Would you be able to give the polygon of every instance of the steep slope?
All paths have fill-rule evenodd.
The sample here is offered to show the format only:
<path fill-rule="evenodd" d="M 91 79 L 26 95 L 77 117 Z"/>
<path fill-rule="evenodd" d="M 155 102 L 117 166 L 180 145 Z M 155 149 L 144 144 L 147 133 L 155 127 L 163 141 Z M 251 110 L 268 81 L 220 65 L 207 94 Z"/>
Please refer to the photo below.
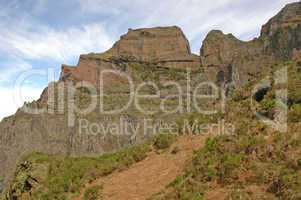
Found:
<path fill-rule="evenodd" d="M 265 52 L 273 54 L 274 56 L 286 59 L 295 59 L 300 57 L 301 35 L 300 37 L 301 25 L 301 15 L 300 11 L 301 7 L 300 1 L 296 3 L 288 4 L 274 17 L 266 24 L 262 28 L 261 34 L 261 38 L 264 40 Z"/>
<path fill-rule="evenodd" d="M 260 37 L 248 42 L 244 42 L 239 40 L 230 34 L 226 35 L 219 31 L 214 31 L 210 32 L 204 41 L 201 50 L 201 62 L 210 79 L 213 80 L 219 84 L 226 86 L 239 88 L 247 83 L 269 74 L 273 65 L 281 61 L 296 59 L 300 57 L 301 37 L 300 33 L 301 23 L 301 2 L 288 4 L 274 17 L 262 27 L 261 33 Z"/>
<path fill-rule="evenodd" d="M 128 169 L 118 172 L 113 173 L 107 177 L 103 177 L 87 185 L 85 189 L 90 187 L 101 186 L 102 188 L 101 195 L 104 200 L 113 200 L 126 199 L 130 200 L 139 199 L 146 199 L 159 192 L 179 175 L 181 175 L 185 166 L 191 161 L 192 155 L 194 150 L 198 150 L 203 144 L 205 140 L 205 136 L 184 136 L 177 138 L 177 140 L 170 148 L 159 154 L 155 152 L 149 153 L 147 158 L 142 161 L 135 164 Z M 75 200 L 85 199 L 83 195 Z"/>
<path fill-rule="evenodd" d="M 191 73 L 191 87 L 195 87 L 204 80 L 211 80 L 223 87 L 228 87 L 228 96 L 244 90 L 245 94 L 239 94 L 234 98 L 245 99 L 246 94 L 252 93 L 244 87 L 258 81 L 262 77 L 273 74 L 277 64 L 283 65 L 283 61 L 300 59 L 300 28 L 301 2 L 287 5 L 287 6 L 264 26 L 260 37 L 249 42 L 241 42 L 232 35 L 225 35 L 219 31 L 212 31 L 206 38 L 201 49 L 201 57 L 191 54 L 188 42 L 182 31 L 176 27 L 163 27 L 147 29 L 130 30 L 108 51 L 101 54 L 96 53 L 80 56 L 79 64 L 75 67 L 63 65 L 60 80 L 56 83 L 52 83 L 44 91 L 39 100 L 24 106 L 43 109 L 43 113 L 37 114 L 27 114 L 22 108 L 14 115 L 3 120 L 0 124 L 0 179 L 4 178 L 7 182 L 11 178 L 17 162 L 23 155 L 33 152 L 40 152 L 53 155 L 74 156 L 93 156 L 123 148 L 136 143 L 140 143 L 156 132 L 151 130 L 147 132 L 131 130 L 125 134 L 121 130 L 111 129 L 107 133 L 101 130 L 99 134 L 82 133 L 80 129 L 80 119 L 86 119 L 91 124 L 100 123 L 109 127 L 112 123 L 127 122 L 132 125 L 143 124 L 145 115 L 152 120 L 152 125 L 161 120 L 167 122 L 177 122 L 181 115 L 177 112 L 170 114 L 165 114 L 160 111 L 161 99 L 169 95 L 172 95 L 164 105 L 171 110 L 176 109 L 179 101 L 175 96 L 178 88 L 172 88 L 163 84 L 172 81 L 179 82 L 185 93 L 187 88 L 187 68 Z M 101 85 L 99 81 L 103 70 L 115 70 L 131 77 L 136 85 L 145 82 L 155 82 L 161 91 L 160 95 L 157 99 L 142 101 L 142 107 L 149 110 L 156 110 L 155 114 L 146 115 L 131 104 L 126 111 L 114 115 L 101 113 L 97 108 L 88 114 L 73 113 L 65 106 L 69 100 L 66 91 L 69 85 L 74 85 L 83 81 L 90 83 L 96 87 L 95 97 L 104 97 L 105 109 L 116 109 L 125 104 L 129 101 L 130 90 L 127 80 L 114 75 L 108 75 L 104 77 L 105 92 L 99 90 Z M 295 85 L 290 85 L 289 107 L 294 113 L 294 121 L 298 122 L 300 107 L 299 74 L 295 73 Z M 90 101 L 89 96 L 90 92 L 78 87 L 75 97 L 75 103 L 84 108 Z M 141 92 L 154 95 L 154 88 L 145 87 Z M 273 103 L 267 99 L 262 107 L 269 109 Z M 235 121 L 240 111 L 231 113 Z M 70 115 L 74 118 L 74 124 L 70 128 Z M 191 109 L 183 112 L 193 113 L 197 110 Z M 183 116 L 193 120 L 195 115 Z M 247 121 L 254 120 L 254 116 L 248 116 Z M 296 61 L 296 73 L 300 71 Z M 233 92 L 232 88 L 241 89 Z M 247 114 L 251 114 L 250 110 L 246 110 Z M 275 112 L 271 109 L 267 114 Z M 190 96 L 183 98 L 188 101 Z M 223 114 L 218 117 L 224 119 Z M 101 91 L 106 95 L 100 95 Z M 185 104 L 185 109 L 189 106 Z"/>
<path fill-rule="evenodd" d="M 186 68 L 195 72 L 191 76 L 191 86 L 201 82 L 199 57 L 190 53 L 189 43 L 181 30 L 176 27 L 161 27 L 157 28 L 131 30 L 125 35 L 107 52 L 100 54 L 81 55 L 77 66 L 73 67 L 63 65 L 60 80 L 56 83 L 51 83 L 44 91 L 38 101 L 30 103 L 19 109 L 15 115 L 6 118 L 1 122 L 0 127 L 0 176 L 8 181 L 14 170 L 17 160 L 23 155 L 34 151 L 52 154 L 77 156 L 90 155 L 113 151 L 144 140 L 153 134 L 152 130 L 143 131 L 145 117 L 151 120 L 150 124 L 157 124 L 160 119 L 167 121 L 175 121 L 175 115 L 166 115 L 160 111 L 161 98 L 170 95 L 177 95 L 177 88 L 163 85 L 170 81 L 181 81 L 180 85 L 185 89 L 187 83 L 183 80 L 187 77 Z M 155 111 L 154 115 L 146 115 L 131 102 L 129 108 L 116 114 L 106 114 L 100 112 L 99 105 L 93 110 L 87 114 L 81 114 L 74 110 L 69 110 L 70 102 L 74 100 L 75 105 L 83 110 L 90 102 L 91 93 L 83 88 L 74 89 L 75 85 L 84 81 L 93 85 L 95 89 L 97 102 L 99 98 L 101 73 L 106 70 L 122 73 L 122 78 L 117 74 L 104 74 L 103 79 L 105 96 L 103 102 L 105 111 L 119 109 L 125 106 L 132 100 L 129 82 L 125 76 L 129 76 L 135 86 L 146 81 L 157 84 L 161 92 L 161 96 L 151 101 L 141 99 L 140 105 L 145 110 Z M 81 119 L 90 124 L 99 124 L 99 129 L 91 134 L 89 129 L 81 130 Z M 165 103 L 165 107 L 170 110 L 177 108 L 178 98 L 170 98 Z M 152 94 L 153 87 L 141 87 L 140 94 Z M 25 108 L 40 109 L 38 114 L 26 113 Z M 127 124 L 130 128 L 122 130 L 122 124 Z M 116 123 L 120 129 L 117 134 L 115 127 Z M 141 127 L 134 131 L 132 127 Z M 70 127 L 70 118 L 73 122 Z"/>
<path fill-rule="evenodd" d="M 124 68 L 125 65 L 129 63 L 142 63 L 146 65 L 152 64 L 153 65 L 164 68 L 179 69 L 184 69 L 189 68 L 192 70 L 198 70 L 200 66 L 199 56 L 195 55 L 191 53 L 189 43 L 181 29 L 177 27 L 160 27 L 156 28 L 151 28 L 132 30 L 131 28 L 126 35 L 121 36 L 120 40 L 114 44 L 112 48 L 106 52 L 100 54 L 96 53 L 85 55 L 81 55 L 77 67 L 69 67 L 63 64 L 61 79 L 69 78 L 71 77 L 76 80 L 82 81 L 82 80 L 97 84 L 101 70 L 108 69 Z"/>
<path fill-rule="evenodd" d="M 241 95 L 233 95 L 233 100 L 229 100 L 224 118 L 228 122 L 234 124 L 236 132 L 232 135 L 225 135 L 215 136 L 207 139 L 203 148 L 199 149 L 194 155 L 193 160 L 189 166 L 185 170 L 184 175 L 179 176 L 170 184 L 160 192 L 148 200 L 188 200 L 192 199 L 201 200 L 223 200 L 240 199 L 255 200 L 259 199 L 274 200 L 300 200 L 301 194 L 301 105 L 296 94 L 301 91 L 301 62 L 285 62 L 283 65 L 288 67 L 289 89 L 288 97 L 292 102 L 288 107 L 287 131 L 283 132 L 273 129 L 255 116 L 254 107 L 251 102 L 254 101 L 253 96 L 244 96 L 244 94 L 251 93 L 252 87 L 246 86 L 242 88 Z M 276 109 L 274 105 L 280 100 L 275 97 L 275 93 L 279 90 L 279 85 L 273 85 L 258 103 L 258 108 L 261 113 L 274 113 Z M 282 69 L 282 65 L 278 66 Z"/>

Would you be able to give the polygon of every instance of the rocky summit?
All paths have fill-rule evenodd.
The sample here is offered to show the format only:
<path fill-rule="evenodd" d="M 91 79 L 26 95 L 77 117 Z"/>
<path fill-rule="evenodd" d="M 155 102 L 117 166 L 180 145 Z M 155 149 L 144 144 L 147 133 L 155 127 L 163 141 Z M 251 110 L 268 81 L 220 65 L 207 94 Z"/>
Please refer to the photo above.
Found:
<path fill-rule="evenodd" d="M 131 29 L 116 42 L 111 49 L 102 53 L 92 53 L 80 56 L 77 66 L 62 65 L 61 77 L 58 81 L 50 84 L 41 95 L 39 100 L 26 104 L 13 115 L 2 120 L 0 124 L 0 190 L 2 186 L 2 179 L 7 189 L 6 199 L 19 199 L 25 192 L 29 200 L 32 190 L 40 179 L 32 179 L 36 174 L 26 176 L 22 174 L 21 178 L 11 184 L 11 180 L 20 176 L 19 172 L 25 169 L 29 172 L 32 166 L 37 167 L 32 163 L 24 162 L 24 156 L 36 152 L 58 156 L 65 156 L 73 162 L 79 162 L 71 159 L 83 156 L 91 157 L 108 152 L 114 152 L 132 145 L 142 143 L 153 136 L 154 130 L 145 130 L 146 125 L 144 119 L 149 117 L 151 125 L 156 126 L 164 121 L 183 125 L 182 118 L 186 116 L 191 124 L 198 109 L 189 107 L 192 100 L 190 88 L 195 88 L 201 81 L 212 81 L 225 90 L 225 97 L 239 101 L 243 101 L 247 98 L 240 91 L 247 91 L 246 87 L 256 83 L 263 78 L 274 74 L 276 67 L 288 61 L 300 66 L 301 52 L 301 2 L 289 4 L 263 26 L 259 37 L 247 42 L 239 40 L 231 34 L 225 34 L 221 31 L 215 30 L 209 32 L 200 48 L 200 56 L 191 53 L 189 42 L 179 27 L 161 27 L 137 29 Z M 101 112 L 97 109 L 93 110 L 87 114 L 79 113 L 68 110 L 68 94 L 69 87 L 83 82 L 96 86 L 96 91 L 88 91 L 82 88 L 75 89 L 73 103 L 82 108 L 86 108 L 91 100 L 89 96 L 100 98 L 105 103 L 101 111 L 118 109 L 130 102 L 128 108 L 116 114 Z M 140 101 L 140 106 L 149 113 L 143 112 L 131 102 L 129 80 L 116 74 L 102 75 L 105 70 L 114 70 L 130 77 L 135 86 L 146 82 L 155 84 L 160 92 L 156 99 Z M 201 119 L 207 122 L 216 121 L 218 115 L 223 120 L 227 117 L 240 124 L 235 117 L 245 111 L 246 122 L 253 120 L 250 109 L 242 111 L 235 109 L 228 116 L 218 113 L 211 117 Z M 291 88 L 293 92 L 290 102 L 290 107 L 300 103 L 300 96 L 296 88 L 300 86 L 299 73 L 300 67 L 292 72 L 295 81 Z M 275 111 L 270 109 L 271 105 L 276 105 L 268 101 L 264 101 L 263 112 L 266 116 L 274 115 Z M 230 167 L 235 166 L 242 157 L 230 159 L 229 155 L 220 159 L 229 163 Z M 82 125 L 91 131 L 96 123 L 100 124 L 97 133 L 89 134 L 82 130 Z M 171 82 L 177 82 L 186 97 L 176 97 L 179 88 L 172 87 Z M 154 94 L 154 87 L 140 87 L 142 94 Z M 246 150 L 250 155 L 258 153 L 252 142 Z M 39 113 L 31 114 L 24 111 L 25 107 L 40 109 Z M 204 108 L 219 106 L 218 101 L 211 103 L 203 103 Z M 119 153 L 113 160 L 115 165 L 122 157 L 129 156 L 127 151 L 125 156 Z M 48 168 L 50 164 L 38 169 L 46 173 L 56 169 Z M 162 111 L 162 101 L 165 97 L 164 107 L 170 111 L 177 110 L 167 114 Z M 215 146 L 215 142 L 209 141 L 208 145 L 209 152 Z M 263 100 L 265 95 L 274 97 L 265 90 L 259 99 Z M 217 165 L 206 174 L 214 174 L 216 168 L 221 165 Z M 176 106 L 180 103 L 184 102 L 183 111 Z M 72 186 L 68 185 L 63 192 L 68 192 Z M 112 123 L 122 124 L 117 127 L 111 127 Z M 264 128 L 255 129 L 255 135 Z M 200 176 L 197 171 L 196 176 L 187 178 L 187 180 Z M 205 181 L 214 179 L 208 175 Z M 102 168 L 102 173 L 106 175 L 106 169 Z M 196 199 L 191 196 L 182 199 Z M 206 88 L 202 88 L 207 93 L 211 92 Z M 196 169 L 204 170 L 203 166 Z M 247 178 L 235 177 L 240 180 Z M 130 163 L 137 158 L 131 158 Z M 208 160 L 208 155 L 203 157 Z M 123 167 L 129 164 L 123 163 Z M 198 154 L 203 155 L 204 151 Z M 185 115 L 182 115 L 184 109 Z"/>
<path fill-rule="evenodd" d="M 63 65 L 61 79 L 65 79 L 67 77 L 71 77 L 76 80 L 84 80 L 95 84 L 99 79 L 98 75 L 100 70 L 105 69 L 112 69 L 116 68 L 116 65 L 124 63 L 134 63 L 136 62 L 155 65 L 159 67 L 174 69 L 182 69 L 189 68 L 192 70 L 198 70 L 200 67 L 200 60 L 198 56 L 191 53 L 189 43 L 181 29 L 177 27 L 158 27 L 156 28 L 150 28 L 134 30 L 130 29 L 127 34 L 123 35 L 118 42 L 117 41 L 111 49 L 103 53 L 94 53 L 86 55 L 81 55 L 78 66 L 74 67 Z"/>
<path fill-rule="evenodd" d="M 278 62 L 281 61 L 300 58 L 300 31 L 301 23 L 300 19 L 301 15 L 300 10 L 301 3 L 294 3 L 288 5 L 280 12 L 262 27 L 261 33 L 260 37 L 248 42 L 240 41 L 231 34 L 226 35 L 219 31 L 211 31 L 207 36 L 200 51 L 202 67 L 203 67 L 210 80 L 214 80 L 220 84 L 229 85 L 233 84 L 237 87 L 243 86 L 243 85 L 256 79 L 264 74 L 268 75 L 273 65 Z"/>

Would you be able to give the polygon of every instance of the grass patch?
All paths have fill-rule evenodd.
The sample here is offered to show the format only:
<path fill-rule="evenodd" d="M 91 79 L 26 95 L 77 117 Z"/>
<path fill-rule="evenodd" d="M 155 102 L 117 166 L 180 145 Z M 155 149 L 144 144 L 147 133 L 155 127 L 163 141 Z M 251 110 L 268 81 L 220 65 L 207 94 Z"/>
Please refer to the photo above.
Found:
<path fill-rule="evenodd" d="M 202 199 L 206 197 L 206 193 L 214 192 L 217 186 L 224 189 L 224 193 L 227 199 L 235 199 L 239 197 L 244 197 L 248 199 L 292 199 L 296 200 L 301 198 L 300 156 L 288 152 L 300 152 L 300 145 L 295 145 L 300 143 L 300 139 L 293 136 L 299 131 L 296 127 L 296 132 L 292 131 L 287 134 L 276 133 L 271 134 L 268 144 L 266 134 L 258 134 L 257 132 L 240 134 L 233 136 L 219 136 L 207 139 L 203 148 L 195 152 L 191 165 L 187 167 L 183 176 L 179 176 L 169 185 L 167 190 L 165 190 L 151 198 L 153 200 L 164 200 L 173 199 L 178 200 L 187 199 Z M 253 193 L 248 188 L 265 188 Z"/>
<path fill-rule="evenodd" d="M 292 122 L 300 122 L 301 120 L 301 106 L 300 104 L 296 104 L 292 106 L 289 112 L 289 121 Z"/>
<path fill-rule="evenodd" d="M 50 156 L 38 153 L 34 153 L 29 155 L 24 158 L 27 164 L 25 165 L 20 165 L 16 173 L 15 178 L 11 186 L 10 191 L 7 195 L 7 199 L 22 198 L 20 197 L 26 193 L 31 192 L 31 199 L 58 200 L 70 199 L 73 197 L 78 195 L 85 183 L 90 182 L 98 178 L 109 174 L 116 170 L 124 169 L 137 162 L 143 160 L 151 149 L 150 145 L 146 144 L 142 144 L 124 149 L 115 153 L 105 154 L 99 157 L 95 157 L 91 158 L 87 157 L 78 158 Z M 40 186 L 37 187 L 33 184 L 32 180 L 37 180 Z"/>
<path fill-rule="evenodd" d="M 155 136 L 153 144 L 155 149 L 158 150 L 163 150 L 167 149 L 174 143 L 176 139 L 176 135 L 170 134 L 160 134 L 156 136 Z"/>
<path fill-rule="evenodd" d="M 93 186 L 89 188 L 85 191 L 84 196 L 84 200 L 102 200 L 101 193 L 102 187 L 100 186 Z"/>

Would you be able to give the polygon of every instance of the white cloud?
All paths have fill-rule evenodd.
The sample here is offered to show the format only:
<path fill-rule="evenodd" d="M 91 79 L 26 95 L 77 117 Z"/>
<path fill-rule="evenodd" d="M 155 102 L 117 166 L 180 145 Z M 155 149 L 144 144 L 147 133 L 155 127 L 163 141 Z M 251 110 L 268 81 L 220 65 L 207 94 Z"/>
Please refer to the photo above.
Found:
<path fill-rule="evenodd" d="M 0 116 L 0 121 L 5 117 L 12 115 L 16 112 L 18 108 L 22 106 L 22 103 L 19 102 L 19 103 L 15 101 L 14 92 L 15 91 L 14 88 L 12 88 L 0 87 L 0 97 L 1 95 L 0 102 L 1 109 Z M 43 89 L 39 88 L 28 87 L 24 87 L 21 89 L 22 95 L 22 101 L 30 102 L 38 99 Z M 19 98 L 21 97 L 17 97 L 15 98 Z"/>
<path fill-rule="evenodd" d="M 176 1 L 172 0 L 154 0 L 150 1 L 146 0 L 122 0 L 124 1 L 114 0 L 109 1 L 101 0 L 79 0 L 82 11 L 86 14 L 97 13 L 103 13 L 110 14 L 110 17 L 115 16 L 113 25 L 124 24 L 117 22 L 121 21 L 127 23 L 135 24 L 135 26 L 144 27 L 176 25 L 180 26 L 184 31 L 190 41 L 194 41 L 192 45 L 195 52 L 198 53 L 202 41 L 210 30 L 215 29 L 219 29 L 227 33 L 232 33 L 241 39 L 248 40 L 255 36 L 259 35 L 261 26 L 270 18 L 276 14 L 286 4 L 297 0 L 277 0 L 273 1 L 267 0 L 247 0 L 243 1 L 237 0 L 218 0 L 214 1 L 188 0 L 180 0 Z"/>
<path fill-rule="evenodd" d="M 14 59 L 8 62 L 4 62 L 0 63 L 1 68 L 0 69 L 0 85 L 4 84 L 8 82 L 11 82 L 14 77 L 20 73 L 32 69 L 32 67 L 29 63 L 17 58 L 14 58 Z"/>
<path fill-rule="evenodd" d="M 0 39 L 0 48 L 2 51 L 23 59 L 51 59 L 55 61 L 66 62 L 70 61 L 73 57 L 84 53 L 96 51 L 100 52 L 110 48 L 113 42 L 110 37 L 101 24 L 90 24 L 77 28 L 70 28 L 64 31 L 57 31 L 48 27 L 42 26 L 36 30 L 31 27 L 38 25 L 28 24 L 20 28 L 10 27 L 7 29 L 1 30 Z"/>

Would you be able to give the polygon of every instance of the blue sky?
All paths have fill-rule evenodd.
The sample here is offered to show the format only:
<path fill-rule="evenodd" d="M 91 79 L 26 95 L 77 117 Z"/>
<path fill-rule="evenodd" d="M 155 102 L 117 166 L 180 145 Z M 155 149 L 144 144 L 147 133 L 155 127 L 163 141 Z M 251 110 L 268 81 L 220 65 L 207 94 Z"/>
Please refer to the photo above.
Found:
<path fill-rule="evenodd" d="M 130 28 L 178 25 L 182 28 L 191 44 L 192 51 L 198 54 L 202 41 L 208 32 L 213 29 L 219 29 L 226 33 L 232 33 L 241 40 L 249 40 L 258 36 L 262 25 L 279 11 L 286 4 L 295 1 L 291 0 L 218 0 L 213 1 L 195 0 L 88 0 L 62 0 L 58 1 L 48 0 L 0 0 L 0 102 L 1 106 L 0 113 L 0 118 L 13 114 L 24 101 L 30 101 L 38 98 L 41 92 L 47 85 L 48 79 L 44 76 L 34 76 L 24 82 L 22 89 L 23 98 L 14 101 L 15 82 L 20 79 L 20 75 L 29 70 L 46 70 L 51 67 L 56 73 L 55 78 L 58 79 L 61 63 L 73 65 L 77 63 L 79 55 L 92 52 L 102 52 L 111 47 L 116 40 Z"/>

